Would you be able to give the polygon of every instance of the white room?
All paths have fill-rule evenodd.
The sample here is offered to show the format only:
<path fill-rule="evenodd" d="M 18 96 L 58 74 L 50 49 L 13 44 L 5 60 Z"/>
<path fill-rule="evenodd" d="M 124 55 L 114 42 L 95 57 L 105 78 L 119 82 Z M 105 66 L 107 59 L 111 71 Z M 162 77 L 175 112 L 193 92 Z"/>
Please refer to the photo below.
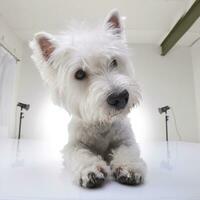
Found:
<path fill-rule="evenodd" d="M 200 0 L 121 0 L 95 1 L 47 0 L 41 1 L 37 0 L 21 1 L 0 0 L 0 199 L 21 199 L 141 199 L 200 200 L 200 174 L 199 176 L 200 162 L 199 154 L 200 146 L 200 64 Z M 131 61 L 134 72 L 134 80 L 140 86 L 138 90 L 141 96 L 137 105 L 132 108 L 130 112 L 126 113 L 133 131 L 135 139 L 140 147 L 141 155 L 147 166 L 147 170 L 143 184 L 127 186 L 116 181 L 111 168 L 108 173 L 108 180 L 98 189 L 85 189 L 74 183 L 72 173 L 63 164 L 63 157 L 61 152 L 65 144 L 70 143 L 68 126 L 74 115 L 67 106 L 56 103 L 49 86 L 45 81 L 43 73 L 31 57 L 33 53 L 29 43 L 34 40 L 34 35 L 39 32 L 46 32 L 55 38 L 59 33 L 68 34 L 74 31 L 65 32 L 70 28 L 75 29 L 79 23 L 92 27 L 101 26 L 105 23 L 109 12 L 116 8 L 120 15 L 120 22 L 123 38 L 117 38 L 127 45 L 128 57 Z M 101 108 L 92 110 L 97 114 L 101 112 Z M 79 103 L 79 96 L 71 100 Z"/>

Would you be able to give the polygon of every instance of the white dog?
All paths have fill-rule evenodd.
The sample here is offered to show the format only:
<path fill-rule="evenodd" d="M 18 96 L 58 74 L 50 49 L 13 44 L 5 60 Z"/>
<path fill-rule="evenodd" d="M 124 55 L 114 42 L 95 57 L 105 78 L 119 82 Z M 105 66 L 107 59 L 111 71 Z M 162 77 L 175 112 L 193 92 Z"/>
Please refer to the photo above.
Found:
<path fill-rule="evenodd" d="M 66 32 L 58 36 L 54 36 L 47 33 L 41 32 L 37 34 L 31 43 L 31 47 L 33 51 L 32 57 L 36 64 L 40 72 L 42 78 L 47 84 L 51 90 L 54 102 L 64 108 L 73 116 L 69 125 L 69 140 L 63 151 L 65 163 L 70 169 L 76 183 L 84 187 L 91 188 L 101 186 L 110 172 L 117 181 L 123 184 L 134 185 L 141 184 L 144 180 L 146 169 L 146 165 L 140 156 L 140 152 L 129 122 L 126 116 L 132 108 L 138 104 L 140 97 L 139 89 L 134 79 L 133 68 L 128 52 L 123 26 L 117 11 L 113 10 L 108 16 L 103 24 L 94 28 L 90 28 L 85 25 L 71 28 Z"/>

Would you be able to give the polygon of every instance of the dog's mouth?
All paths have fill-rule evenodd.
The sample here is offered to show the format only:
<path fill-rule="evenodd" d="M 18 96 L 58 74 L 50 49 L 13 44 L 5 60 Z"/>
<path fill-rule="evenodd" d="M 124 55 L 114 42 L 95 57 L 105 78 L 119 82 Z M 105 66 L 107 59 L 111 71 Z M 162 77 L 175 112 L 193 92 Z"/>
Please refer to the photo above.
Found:
<path fill-rule="evenodd" d="M 108 115 L 110 120 L 112 120 L 116 118 L 119 118 L 126 115 L 130 112 L 131 108 L 127 107 L 126 108 L 118 110 L 119 109 L 113 109 L 111 112 L 110 111 Z"/>
<path fill-rule="evenodd" d="M 137 102 L 136 104 L 134 103 L 130 104 L 132 103 L 129 104 L 128 103 L 124 109 L 114 109 L 110 112 L 109 113 L 109 117 L 111 118 L 115 118 L 122 117 L 128 115 L 131 111 L 131 110 L 137 106 Z"/>
<path fill-rule="evenodd" d="M 123 111 L 118 111 L 118 112 L 110 114 L 110 116 L 109 114 L 110 118 L 113 118 L 121 114 L 122 112 Z"/>

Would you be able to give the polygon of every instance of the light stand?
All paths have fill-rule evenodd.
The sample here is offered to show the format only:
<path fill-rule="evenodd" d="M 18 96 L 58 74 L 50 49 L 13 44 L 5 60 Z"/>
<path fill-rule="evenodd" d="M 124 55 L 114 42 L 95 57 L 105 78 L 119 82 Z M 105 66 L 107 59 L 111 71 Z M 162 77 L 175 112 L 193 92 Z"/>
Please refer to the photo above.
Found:
<path fill-rule="evenodd" d="M 169 116 L 167 115 L 167 111 L 166 110 L 165 115 L 166 129 L 166 141 L 168 141 L 168 124 Z"/>
<path fill-rule="evenodd" d="M 23 113 L 24 114 L 22 111 L 22 109 L 21 107 L 20 114 L 19 127 L 18 137 L 18 141 L 21 137 L 21 128 L 22 120 L 24 117 Z"/>
<path fill-rule="evenodd" d="M 20 106 L 20 114 L 19 125 L 18 140 L 21 138 L 21 130 L 22 120 L 24 117 L 23 109 L 28 110 L 29 110 L 30 106 L 29 104 L 20 103 L 20 101 L 17 105 L 19 108 Z"/>
<path fill-rule="evenodd" d="M 168 124 L 169 116 L 167 115 L 167 111 L 171 108 L 168 106 L 163 106 L 165 107 L 158 108 L 158 110 L 160 114 L 165 113 L 165 121 L 166 135 L 166 140 L 168 143 Z"/>

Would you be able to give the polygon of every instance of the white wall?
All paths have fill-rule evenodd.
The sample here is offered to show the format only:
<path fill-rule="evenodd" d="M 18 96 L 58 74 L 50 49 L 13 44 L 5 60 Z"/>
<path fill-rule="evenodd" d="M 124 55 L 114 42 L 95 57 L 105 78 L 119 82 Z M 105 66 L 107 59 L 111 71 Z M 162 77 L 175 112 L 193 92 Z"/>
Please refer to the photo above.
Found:
<path fill-rule="evenodd" d="M 4 21 L 0 16 L 0 43 L 4 45 L 7 48 L 20 59 L 21 59 L 23 49 L 21 40 L 20 40 L 12 30 Z M 14 97 L 12 107 L 13 113 L 13 117 L 11 120 L 11 125 L 9 128 L 9 136 L 7 137 L 13 137 L 15 136 L 16 126 L 15 120 L 16 108 L 17 100 L 18 82 L 19 76 L 20 62 L 18 62 L 16 66 L 17 70 L 16 68 L 15 86 L 14 91 Z M 2 133 L 0 133 L 0 137 Z"/>
<path fill-rule="evenodd" d="M 197 111 L 198 119 L 199 135 L 199 142 L 200 140 L 200 41 L 199 41 L 192 47 L 191 48 L 191 52 L 193 65 L 194 77 L 195 93 L 196 101 Z"/>
<path fill-rule="evenodd" d="M 25 117 L 22 124 L 22 137 L 26 138 L 39 139 L 57 140 L 61 141 L 66 140 L 67 136 L 67 124 L 69 120 L 69 117 L 66 112 L 52 103 L 47 87 L 45 86 L 40 77 L 39 73 L 30 57 L 31 56 L 31 52 L 28 46 L 24 44 L 24 50 L 22 63 L 20 72 L 21 74 L 19 85 L 18 101 L 30 104 L 30 110 L 24 111 Z M 18 116 L 19 118 L 19 111 Z"/>
<path fill-rule="evenodd" d="M 136 70 L 137 78 L 141 86 L 143 99 L 141 106 L 131 113 L 130 117 L 137 137 L 139 141 L 148 140 L 165 140 L 164 116 L 159 115 L 157 110 L 159 106 L 168 105 L 173 106 L 176 114 L 178 124 L 183 140 L 188 141 L 197 141 L 197 119 L 195 109 L 195 107 L 192 66 L 190 53 L 188 48 L 177 48 L 165 57 L 161 57 L 158 47 L 153 45 L 134 45 L 132 48 L 132 54 Z M 25 46 L 22 65 L 18 100 L 26 103 L 30 103 L 31 107 L 30 111 L 26 112 L 22 128 L 22 136 L 28 138 L 45 138 L 54 140 L 58 139 L 64 141 L 67 139 L 66 130 L 67 132 L 67 123 L 69 120 L 69 116 L 63 111 L 52 105 L 48 92 L 41 80 L 38 72 L 30 58 L 30 51 L 27 46 Z M 177 139 L 173 122 L 170 113 L 170 118 L 169 125 L 170 139 Z"/>
<path fill-rule="evenodd" d="M 177 47 L 164 57 L 160 56 L 160 50 L 158 47 L 151 45 L 134 45 L 132 48 L 132 54 L 135 67 L 136 75 L 141 87 L 143 99 L 141 106 L 135 113 L 132 113 L 132 122 L 135 128 L 136 134 L 139 140 L 163 140 L 165 137 L 164 115 L 161 116 L 158 112 L 158 107 L 168 105 L 173 107 L 176 117 L 178 126 L 183 140 L 190 141 L 197 141 L 198 136 L 196 110 L 194 96 L 193 75 L 191 58 L 189 48 L 185 47 Z M 170 117 L 169 126 L 169 139 L 178 139 L 173 120 L 172 113 L 169 112 Z"/>
<path fill-rule="evenodd" d="M 22 48 L 22 43 L 21 41 L 13 31 L 5 22 L 1 17 L 0 15 L 0 43 L 1 43 L 6 46 L 9 50 L 10 51 L 14 54 L 19 58 L 21 58 L 23 49 Z"/>

